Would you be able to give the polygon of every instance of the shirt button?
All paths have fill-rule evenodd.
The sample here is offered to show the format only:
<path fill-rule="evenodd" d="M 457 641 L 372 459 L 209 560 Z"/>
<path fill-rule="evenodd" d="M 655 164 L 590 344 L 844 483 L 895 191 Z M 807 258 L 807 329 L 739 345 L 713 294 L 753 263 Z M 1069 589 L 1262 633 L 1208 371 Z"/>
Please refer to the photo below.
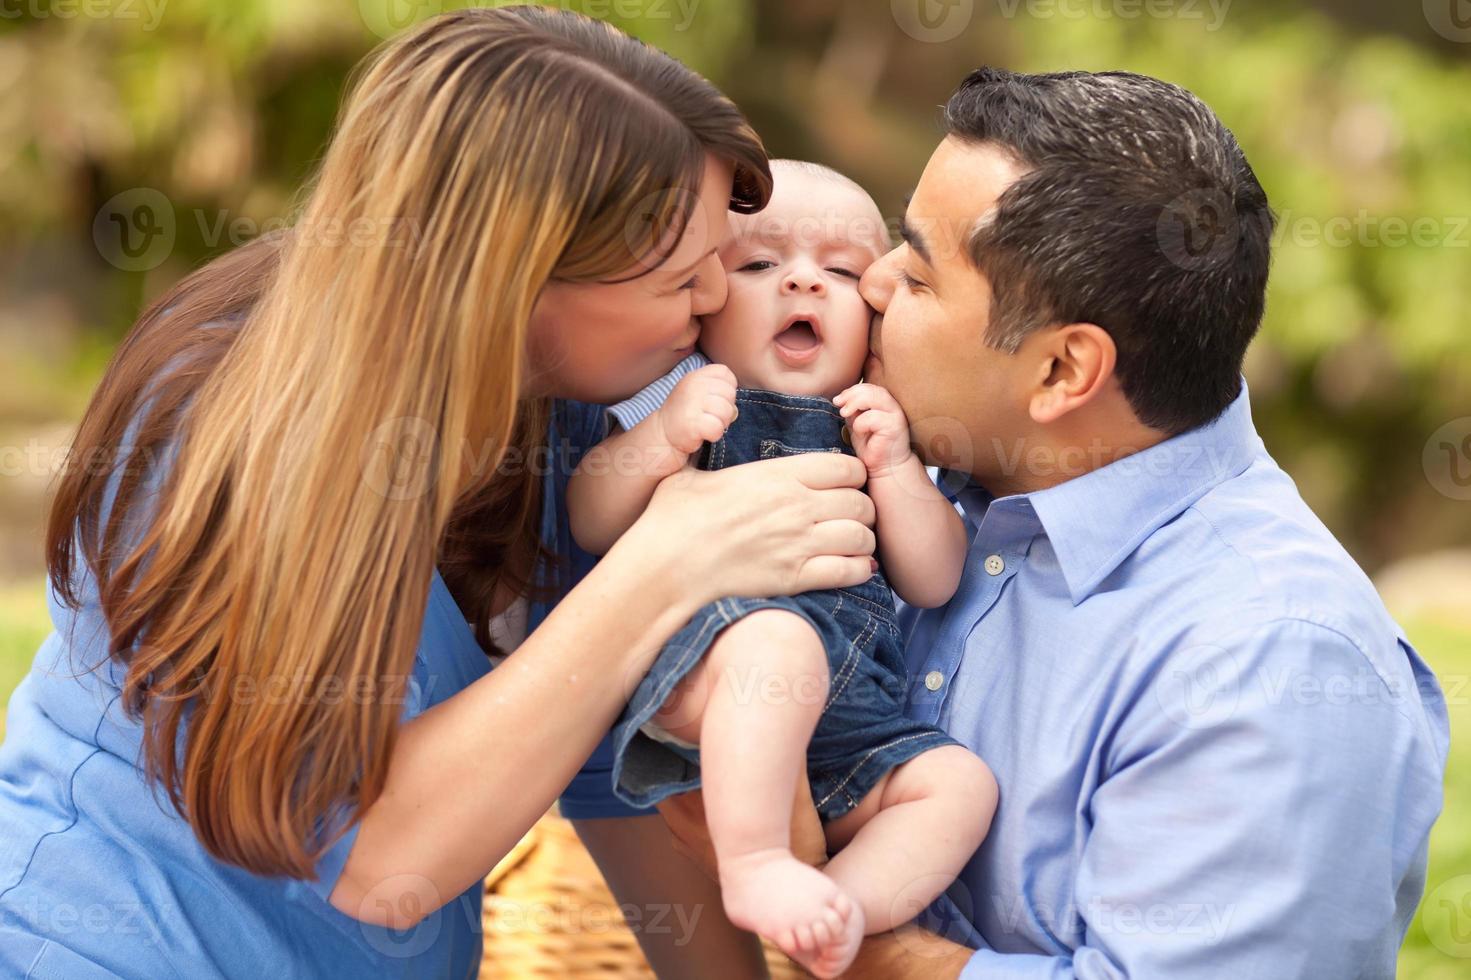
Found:
<path fill-rule="evenodd" d="M 985 559 L 984 568 L 989 575 L 994 576 L 1001 574 L 1005 568 L 1005 563 L 1001 556 L 996 554 L 992 554 Z"/>
<path fill-rule="evenodd" d="M 931 691 L 938 691 L 943 684 L 944 680 L 943 674 L 940 671 L 936 670 L 928 673 L 925 678 L 925 686 Z"/>

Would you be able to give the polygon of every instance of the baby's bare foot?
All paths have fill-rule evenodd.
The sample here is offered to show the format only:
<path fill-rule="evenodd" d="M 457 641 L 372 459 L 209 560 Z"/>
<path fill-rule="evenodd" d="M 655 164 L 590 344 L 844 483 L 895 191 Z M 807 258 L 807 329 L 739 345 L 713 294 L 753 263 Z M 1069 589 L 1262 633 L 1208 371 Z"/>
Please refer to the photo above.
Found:
<path fill-rule="evenodd" d="M 864 918 L 861 908 L 836 882 L 818 870 L 798 860 L 786 849 L 772 848 L 721 861 L 719 869 L 724 908 L 731 923 L 772 940 L 789 956 L 819 978 L 836 977 L 852 963 L 864 934 Z"/>

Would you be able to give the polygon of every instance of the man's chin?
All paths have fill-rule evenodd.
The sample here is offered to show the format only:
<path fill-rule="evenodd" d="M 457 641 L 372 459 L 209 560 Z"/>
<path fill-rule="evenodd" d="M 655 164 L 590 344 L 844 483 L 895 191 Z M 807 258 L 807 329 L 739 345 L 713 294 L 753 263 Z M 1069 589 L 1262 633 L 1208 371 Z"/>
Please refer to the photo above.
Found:
<path fill-rule="evenodd" d="M 882 362 L 870 353 L 865 362 L 862 371 L 863 380 L 869 384 L 883 385 Z"/>

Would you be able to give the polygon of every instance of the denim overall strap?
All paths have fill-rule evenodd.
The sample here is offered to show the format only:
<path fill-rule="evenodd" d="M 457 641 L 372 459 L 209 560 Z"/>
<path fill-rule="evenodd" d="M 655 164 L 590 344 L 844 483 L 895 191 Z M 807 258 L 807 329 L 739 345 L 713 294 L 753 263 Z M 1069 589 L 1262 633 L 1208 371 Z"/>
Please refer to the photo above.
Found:
<path fill-rule="evenodd" d="M 737 417 L 720 440 L 706 445 L 697 463 L 699 469 L 714 470 L 757 460 L 810 452 L 837 452 L 853 455 L 845 423 L 839 411 L 829 399 L 817 396 L 793 395 L 757 389 L 741 388 L 736 393 Z"/>

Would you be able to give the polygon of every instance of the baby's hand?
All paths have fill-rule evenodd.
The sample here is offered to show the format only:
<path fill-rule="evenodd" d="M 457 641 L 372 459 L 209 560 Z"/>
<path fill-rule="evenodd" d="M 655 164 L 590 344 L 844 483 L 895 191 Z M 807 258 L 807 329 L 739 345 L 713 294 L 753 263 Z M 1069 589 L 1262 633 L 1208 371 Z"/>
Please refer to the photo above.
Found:
<path fill-rule="evenodd" d="M 689 373 L 681 379 L 656 414 L 666 440 L 672 449 L 687 456 L 697 452 L 703 443 L 718 441 L 736 416 L 735 396 L 737 387 L 735 375 L 726 365 L 712 364 Z"/>
<path fill-rule="evenodd" d="M 870 479 L 886 475 L 908 460 L 911 455 L 907 418 L 897 402 L 885 388 L 874 384 L 860 383 L 841 392 L 833 401 L 850 428 L 855 453 L 868 469 Z"/>

